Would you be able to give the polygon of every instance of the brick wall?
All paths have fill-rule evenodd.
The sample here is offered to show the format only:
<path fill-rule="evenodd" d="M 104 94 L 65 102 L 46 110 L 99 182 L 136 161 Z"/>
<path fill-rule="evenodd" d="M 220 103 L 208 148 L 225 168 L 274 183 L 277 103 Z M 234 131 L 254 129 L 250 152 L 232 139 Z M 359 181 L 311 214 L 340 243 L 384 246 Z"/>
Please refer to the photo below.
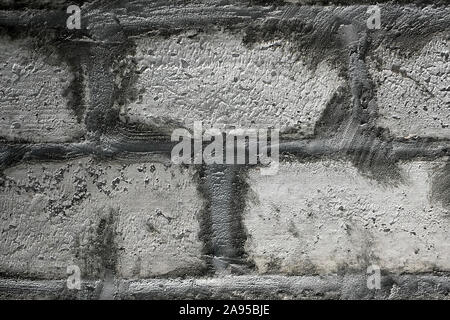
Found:
<path fill-rule="evenodd" d="M 380 2 L 381 29 L 367 28 L 369 1 L 237 1 L 105 1 L 4 1 L 0 1 L 0 173 L 0 297 L 7 298 L 282 298 L 446 298 L 450 290 L 450 164 L 450 83 L 449 40 L 450 8 L 446 2 L 408 1 Z M 177 128 L 191 128 L 195 120 L 207 125 L 234 125 L 238 127 L 272 125 L 280 128 L 280 168 L 274 176 L 260 175 L 261 165 L 176 165 L 171 162 L 171 132 Z M 68 29 L 66 7 L 72 3 L 81 7 L 81 29 Z M 80 290 L 66 288 L 67 266 L 79 266 L 82 281 Z M 367 288 L 367 267 L 373 265 L 381 269 L 381 289 Z"/>

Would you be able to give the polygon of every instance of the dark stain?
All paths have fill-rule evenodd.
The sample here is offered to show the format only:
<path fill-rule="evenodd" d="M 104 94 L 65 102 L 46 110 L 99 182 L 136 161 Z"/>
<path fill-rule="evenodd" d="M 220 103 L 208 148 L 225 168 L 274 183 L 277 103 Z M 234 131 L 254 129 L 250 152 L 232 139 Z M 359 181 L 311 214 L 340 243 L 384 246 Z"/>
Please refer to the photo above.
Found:
<path fill-rule="evenodd" d="M 118 248 L 115 242 L 116 228 L 116 220 L 118 213 L 118 209 L 109 208 L 105 216 L 102 217 L 96 227 L 92 226 L 89 226 L 86 234 L 88 238 L 87 244 L 83 245 L 80 243 L 81 239 L 75 239 L 75 256 L 80 262 L 80 268 L 82 269 L 83 275 L 88 278 L 104 278 L 107 272 L 115 273 L 118 254 Z"/>
<path fill-rule="evenodd" d="M 346 120 L 350 117 L 351 113 L 351 99 L 352 97 L 349 86 L 341 86 L 335 92 L 322 113 L 320 119 L 316 123 L 315 129 L 314 136 L 319 138 L 332 136 L 338 132 L 342 131 L 342 127 Z"/>
<path fill-rule="evenodd" d="M 207 274 L 211 274 L 214 272 L 212 260 L 213 256 L 212 233 L 211 225 L 212 225 L 210 216 L 211 204 L 209 200 L 209 191 L 205 183 L 206 175 L 205 168 L 202 166 L 197 166 L 197 169 L 194 178 L 197 184 L 197 189 L 202 197 L 203 198 L 204 206 L 200 210 L 197 217 L 200 226 L 200 230 L 198 236 L 203 244 L 202 250 L 202 254 L 207 265 Z"/>
<path fill-rule="evenodd" d="M 115 243 L 114 238 L 116 232 L 115 227 L 116 221 L 116 217 L 118 213 L 118 209 L 109 209 L 109 212 L 107 216 L 102 218 L 101 219 L 97 227 L 96 233 L 95 250 L 101 261 L 102 268 L 110 270 L 115 270 L 116 265 L 117 261 L 117 247 Z"/>
<path fill-rule="evenodd" d="M 450 164 L 448 161 L 445 166 L 434 174 L 432 181 L 431 196 L 434 201 L 438 201 L 442 203 L 446 208 L 450 208 Z"/>
<path fill-rule="evenodd" d="M 254 263 L 250 261 L 247 254 L 244 249 L 245 243 L 247 239 L 247 234 L 243 225 L 242 219 L 246 204 L 246 195 L 249 188 L 248 184 L 246 180 L 247 170 L 245 166 L 237 166 L 221 165 L 216 167 L 216 170 L 208 170 L 203 166 L 199 166 L 196 174 L 196 178 L 199 192 L 204 198 L 205 204 L 200 212 L 198 217 L 200 225 L 199 239 L 203 242 L 203 253 L 210 273 L 214 272 L 213 261 L 214 257 L 219 257 L 224 261 L 233 265 L 239 265 L 245 268 L 254 268 Z M 212 198 L 212 194 L 214 188 L 211 187 L 208 175 L 217 170 L 223 170 L 225 175 L 232 175 L 231 180 L 231 186 L 227 186 L 227 182 L 224 180 L 223 185 L 219 182 L 219 188 L 230 188 L 231 194 L 225 199 L 229 204 L 229 211 L 221 213 L 227 216 L 223 218 L 223 225 L 213 228 L 211 215 L 212 205 L 218 205 Z M 226 232 L 230 234 L 227 245 L 233 248 L 232 252 L 225 250 L 217 245 L 223 240 L 215 238 L 219 236 L 213 231 L 218 227 L 226 229 Z M 239 272 L 243 270 L 239 266 L 235 271 Z"/>
<path fill-rule="evenodd" d="M 61 42 L 57 45 L 61 58 L 68 63 L 71 72 L 74 78 L 64 92 L 63 95 L 67 97 L 68 101 L 68 107 L 73 110 L 76 115 L 78 123 L 82 122 L 86 108 L 85 100 L 84 87 L 85 75 L 82 67 L 84 60 L 87 56 L 88 46 L 82 43 L 68 42 Z"/>
<path fill-rule="evenodd" d="M 342 54 L 342 49 L 339 40 L 336 36 L 337 31 L 340 25 L 346 22 L 338 17 L 332 17 L 320 26 L 310 18 L 305 17 L 300 15 L 300 16 L 286 20 L 278 18 L 267 19 L 258 24 L 254 23 L 245 27 L 245 34 L 242 42 L 251 49 L 253 45 L 262 42 L 266 42 L 280 39 L 289 41 L 295 44 L 292 49 L 293 52 L 300 53 L 304 53 L 303 57 L 311 68 L 313 69 L 321 62 L 326 59 L 332 64 L 341 68 L 346 67 L 341 58 Z M 313 12 L 312 15 L 319 13 Z"/>

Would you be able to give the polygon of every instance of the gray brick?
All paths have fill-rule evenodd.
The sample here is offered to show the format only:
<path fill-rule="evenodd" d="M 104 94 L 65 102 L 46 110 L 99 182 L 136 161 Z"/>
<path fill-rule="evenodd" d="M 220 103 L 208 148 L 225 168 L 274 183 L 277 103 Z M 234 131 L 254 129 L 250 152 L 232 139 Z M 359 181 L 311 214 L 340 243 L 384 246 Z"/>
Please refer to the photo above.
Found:
<path fill-rule="evenodd" d="M 197 236 L 199 229 L 197 214 L 204 204 L 193 183 L 193 170 L 166 166 L 156 163 L 141 163 L 137 164 L 99 163 L 86 158 L 62 163 L 46 163 L 22 165 L 5 170 L 0 195 L 0 205 L 2 232 L 0 244 L 2 255 L 0 269 L 2 273 L 42 278 L 65 278 L 66 266 L 73 264 L 79 265 L 84 277 L 99 277 L 105 269 L 111 269 L 122 277 L 145 277 L 158 275 L 196 273 L 204 267 L 201 255 L 202 245 Z"/>
<path fill-rule="evenodd" d="M 123 118 L 160 126 L 177 123 L 182 126 L 192 127 L 194 121 L 203 121 L 205 125 L 224 124 L 244 127 L 254 125 L 279 125 L 282 131 L 296 130 L 298 136 L 307 136 L 312 134 L 317 120 L 336 90 L 344 81 L 330 64 L 324 61 L 314 68 L 305 62 L 305 58 L 295 52 L 292 44 L 284 40 L 261 43 L 248 48 L 243 42 L 243 33 L 212 32 L 206 33 L 187 32 L 170 38 L 151 38 L 138 40 L 136 57 L 139 74 L 135 87 L 139 94 L 137 100 L 122 110 Z"/>
<path fill-rule="evenodd" d="M 363 176 L 347 162 L 319 161 L 311 163 L 283 163 L 278 174 L 273 176 L 262 176 L 256 171 L 250 174 L 250 198 L 244 220 L 248 232 L 247 251 L 261 273 L 308 274 L 324 274 L 337 272 L 341 270 L 364 270 L 368 265 L 375 264 L 386 272 L 430 272 L 434 270 L 450 271 L 449 228 L 447 221 L 450 213 L 440 202 L 430 201 L 432 172 L 442 166 L 442 162 L 407 162 L 400 165 L 405 182 L 395 185 L 384 185 Z"/>
<path fill-rule="evenodd" d="M 377 87 L 377 102 L 380 115 L 377 123 L 381 126 L 387 128 L 397 137 L 406 137 L 423 136 L 441 138 L 450 138 L 450 66 L 448 62 L 449 52 L 448 38 L 444 34 L 436 36 L 418 52 L 413 52 L 407 55 L 400 49 L 380 47 L 369 54 L 368 65 L 374 81 Z"/>
<path fill-rule="evenodd" d="M 57 142 L 70 141 L 84 134 L 83 124 L 79 123 L 73 110 L 68 107 L 68 93 L 67 89 L 73 79 L 68 65 L 60 61 L 57 54 L 54 50 L 44 53 L 36 49 L 31 38 L 12 40 L 3 35 L 0 39 L 0 84 L 2 111 L 0 119 L 0 136 L 8 140 L 24 140 L 36 142 L 43 142 L 48 141 Z"/>

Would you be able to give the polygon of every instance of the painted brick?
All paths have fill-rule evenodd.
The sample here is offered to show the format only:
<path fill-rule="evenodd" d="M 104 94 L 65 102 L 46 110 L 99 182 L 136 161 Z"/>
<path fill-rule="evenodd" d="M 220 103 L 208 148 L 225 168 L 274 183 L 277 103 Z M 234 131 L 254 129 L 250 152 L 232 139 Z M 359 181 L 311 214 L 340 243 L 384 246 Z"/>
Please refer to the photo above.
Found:
<path fill-rule="evenodd" d="M 283 163 L 277 176 L 262 176 L 254 170 L 250 175 L 250 198 L 244 220 L 249 236 L 246 246 L 249 256 L 254 260 L 259 273 L 312 274 L 334 273 L 343 270 L 364 270 L 368 265 L 375 264 L 386 272 L 430 272 L 434 270 L 450 271 L 449 212 L 438 201 L 430 201 L 432 174 L 442 166 L 442 162 L 408 162 L 400 164 L 404 181 L 395 186 L 378 183 L 363 176 L 348 162 L 320 161 L 311 163 Z"/>
<path fill-rule="evenodd" d="M 84 135 L 84 125 L 78 122 L 75 112 L 68 107 L 69 92 L 68 88 L 73 78 L 68 66 L 59 59 L 57 53 L 53 50 L 43 53 L 37 49 L 30 38 L 12 40 L 4 36 L 0 40 L 0 92 L 0 102 L 2 106 L 2 114 L 0 118 L 0 136 L 8 140 L 23 140 L 37 142 L 58 142 L 69 141 Z"/>
<path fill-rule="evenodd" d="M 381 46 L 372 52 L 368 60 L 369 68 L 377 88 L 377 100 L 380 116 L 378 120 L 379 125 L 388 129 L 397 137 L 423 136 L 450 139 L 450 79 L 449 46 L 448 41 L 444 35 L 437 35 L 418 52 L 406 53 L 399 49 L 389 49 Z"/>
<path fill-rule="evenodd" d="M 194 121 L 203 121 L 206 126 L 221 124 L 245 127 L 255 125 L 278 125 L 283 132 L 295 130 L 298 136 L 307 136 L 312 134 L 316 122 L 336 90 L 344 81 L 338 75 L 338 71 L 334 69 L 324 60 L 315 69 L 307 65 L 301 55 L 295 53 L 292 43 L 280 40 L 248 47 L 243 42 L 243 34 L 234 34 L 217 31 L 208 33 L 186 33 L 168 38 L 147 38 L 137 41 L 137 69 L 140 73 L 135 87 L 139 93 L 136 101 L 132 103 L 123 111 L 124 117 L 154 125 L 177 124 L 191 128 Z"/>
<path fill-rule="evenodd" d="M 2 257 L 0 267 L 1 273 L 43 278 L 65 278 L 66 267 L 71 264 L 79 265 L 84 277 L 98 277 L 104 269 L 112 269 L 121 277 L 144 277 L 171 274 L 184 274 L 203 269 L 201 253 L 202 245 L 197 236 L 199 229 L 196 216 L 204 204 L 193 183 L 193 171 L 176 166 L 170 167 L 157 163 L 121 164 L 112 162 L 101 163 L 85 158 L 63 163 L 47 163 L 20 165 L 6 170 L 1 184 L 0 203 L 2 237 L 0 243 Z"/>

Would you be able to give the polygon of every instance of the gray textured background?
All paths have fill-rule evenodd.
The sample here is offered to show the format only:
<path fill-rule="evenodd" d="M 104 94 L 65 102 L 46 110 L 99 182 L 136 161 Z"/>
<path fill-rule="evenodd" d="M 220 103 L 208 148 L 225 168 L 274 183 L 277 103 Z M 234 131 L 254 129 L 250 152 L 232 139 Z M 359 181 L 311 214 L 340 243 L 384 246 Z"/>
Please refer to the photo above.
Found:
<path fill-rule="evenodd" d="M 449 45 L 450 7 L 447 1 L 381 1 L 381 30 L 369 30 L 366 26 L 368 1 L 220 1 L 0 1 L 0 296 L 4 298 L 280 298 L 387 299 L 448 298 L 450 262 L 450 82 Z M 258 166 L 231 166 L 171 165 L 171 130 L 180 127 L 192 128 L 193 121 L 241 126 L 264 124 L 281 126 L 281 164 L 277 175 L 261 176 Z M 82 271 L 82 290 L 66 289 L 66 267 L 75 263 Z M 67 5 L 76 3 L 81 6 L 81 30 L 66 29 Z M 381 290 L 368 290 L 366 268 L 375 263 L 382 271 Z"/>

